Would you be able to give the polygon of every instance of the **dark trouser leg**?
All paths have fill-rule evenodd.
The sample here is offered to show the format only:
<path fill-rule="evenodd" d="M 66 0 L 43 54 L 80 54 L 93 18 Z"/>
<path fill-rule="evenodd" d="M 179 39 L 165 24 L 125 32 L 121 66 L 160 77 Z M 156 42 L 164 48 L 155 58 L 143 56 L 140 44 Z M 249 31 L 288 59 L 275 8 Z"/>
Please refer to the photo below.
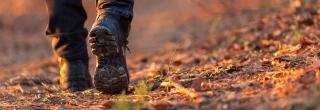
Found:
<path fill-rule="evenodd" d="M 133 12 L 134 0 L 96 0 L 96 6 L 99 14 L 100 13 L 105 13 L 103 12 L 119 15 L 123 17 L 128 18 L 131 23 L 131 21 L 133 16 Z"/>
<path fill-rule="evenodd" d="M 63 58 L 72 59 L 81 59 L 88 58 L 87 50 L 86 45 L 86 41 L 87 31 L 84 27 L 84 23 L 87 17 L 87 16 L 84 9 L 82 5 L 82 1 L 80 0 L 46 0 L 47 5 L 49 14 L 49 23 L 46 31 L 46 35 L 52 38 L 52 46 L 56 55 Z"/>

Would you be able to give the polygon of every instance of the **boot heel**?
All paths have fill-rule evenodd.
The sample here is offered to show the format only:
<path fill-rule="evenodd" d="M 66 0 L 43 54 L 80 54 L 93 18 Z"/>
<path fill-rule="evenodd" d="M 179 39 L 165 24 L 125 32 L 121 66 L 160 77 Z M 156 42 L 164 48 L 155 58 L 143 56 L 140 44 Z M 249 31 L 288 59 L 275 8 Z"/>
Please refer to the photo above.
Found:
<path fill-rule="evenodd" d="M 108 29 L 104 27 L 100 26 L 93 28 L 91 32 L 89 34 L 89 42 L 92 49 L 92 53 L 97 56 L 99 57 L 114 56 L 118 54 L 119 53 L 118 44 L 114 35 L 112 35 Z"/>

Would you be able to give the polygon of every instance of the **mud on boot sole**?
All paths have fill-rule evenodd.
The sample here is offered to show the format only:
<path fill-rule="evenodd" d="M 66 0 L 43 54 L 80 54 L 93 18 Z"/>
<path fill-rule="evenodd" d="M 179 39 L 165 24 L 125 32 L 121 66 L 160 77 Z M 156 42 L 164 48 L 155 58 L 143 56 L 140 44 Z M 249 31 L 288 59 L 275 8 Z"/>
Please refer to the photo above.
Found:
<path fill-rule="evenodd" d="M 128 80 L 128 76 L 124 68 L 123 67 L 117 68 L 111 65 L 104 65 L 104 66 L 96 68 L 96 72 L 94 78 L 94 83 L 97 90 L 106 94 L 118 94 L 127 89 L 129 81 Z M 116 37 L 111 34 L 107 28 L 99 26 L 100 27 L 97 27 L 93 28 L 89 34 L 89 41 L 92 51 L 92 53 L 98 57 L 99 58 L 111 57 L 119 55 L 120 50 L 118 49 L 118 45 Z"/>
<path fill-rule="evenodd" d="M 91 47 L 92 53 L 98 57 L 104 57 L 117 55 L 119 53 L 118 46 L 115 36 L 112 35 L 107 28 L 103 27 L 95 27 L 94 30 L 93 28 L 89 34 L 89 42 Z"/>
<path fill-rule="evenodd" d="M 119 94 L 122 92 L 127 90 L 128 86 L 128 77 L 123 68 L 115 69 L 117 68 L 111 67 L 104 67 L 96 70 L 96 73 L 94 78 L 94 82 L 97 90 L 105 94 Z"/>

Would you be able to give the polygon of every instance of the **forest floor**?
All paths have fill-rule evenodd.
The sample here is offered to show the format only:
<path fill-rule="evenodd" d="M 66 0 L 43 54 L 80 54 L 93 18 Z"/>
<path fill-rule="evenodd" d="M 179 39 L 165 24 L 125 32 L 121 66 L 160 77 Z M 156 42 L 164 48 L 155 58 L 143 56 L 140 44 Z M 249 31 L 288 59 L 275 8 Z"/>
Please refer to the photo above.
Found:
<path fill-rule="evenodd" d="M 306 6 L 266 15 L 239 28 L 225 31 L 215 37 L 211 37 L 201 43 L 194 43 L 194 37 L 181 39 L 179 42 L 169 43 L 156 51 L 132 53 L 136 56 L 128 56 L 129 69 L 131 76 L 130 93 L 119 95 L 105 95 L 93 89 L 82 92 L 73 93 L 61 91 L 58 83 L 59 77 L 56 57 L 44 58 L 28 62 L 25 64 L 11 65 L 1 69 L 0 100 L 0 109 L 111 109 L 141 109 L 160 110 L 171 109 L 210 110 L 214 109 L 221 110 L 249 110 L 253 109 L 262 110 L 280 109 L 301 110 L 303 109 L 314 110 L 320 109 L 320 9 L 312 6 Z M 90 61 L 90 69 L 93 70 L 95 61 L 93 56 Z"/>

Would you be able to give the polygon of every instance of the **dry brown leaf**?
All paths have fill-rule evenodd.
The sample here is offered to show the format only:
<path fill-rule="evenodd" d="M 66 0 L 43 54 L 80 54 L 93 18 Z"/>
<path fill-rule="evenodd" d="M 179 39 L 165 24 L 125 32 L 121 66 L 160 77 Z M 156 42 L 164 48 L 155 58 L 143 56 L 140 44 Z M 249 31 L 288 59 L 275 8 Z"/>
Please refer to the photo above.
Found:
<path fill-rule="evenodd" d="M 314 43 L 310 40 L 310 39 L 306 37 L 302 37 L 300 40 L 300 44 L 305 46 L 306 45 L 310 45 Z"/>

